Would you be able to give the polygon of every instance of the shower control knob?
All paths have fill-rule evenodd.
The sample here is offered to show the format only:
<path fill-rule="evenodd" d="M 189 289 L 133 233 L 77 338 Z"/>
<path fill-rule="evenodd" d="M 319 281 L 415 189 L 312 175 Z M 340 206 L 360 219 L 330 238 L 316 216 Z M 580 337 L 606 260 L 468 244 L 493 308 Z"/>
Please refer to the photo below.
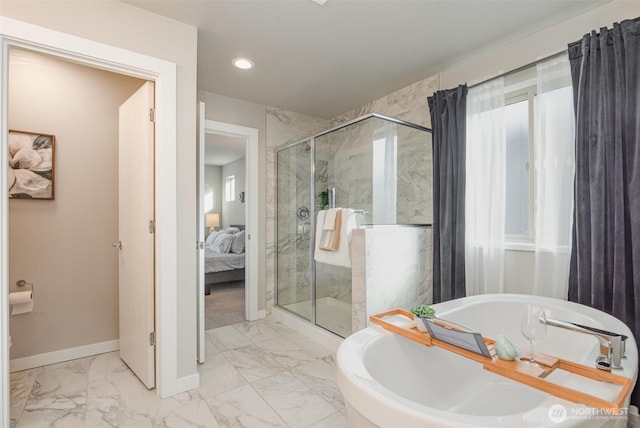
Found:
<path fill-rule="evenodd" d="M 304 207 L 299 207 L 296 212 L 297 218 L 301 221 L 307 220 L 309 218 L 310 214 L 309 210 L 308 208 L 303 206 Z"/>

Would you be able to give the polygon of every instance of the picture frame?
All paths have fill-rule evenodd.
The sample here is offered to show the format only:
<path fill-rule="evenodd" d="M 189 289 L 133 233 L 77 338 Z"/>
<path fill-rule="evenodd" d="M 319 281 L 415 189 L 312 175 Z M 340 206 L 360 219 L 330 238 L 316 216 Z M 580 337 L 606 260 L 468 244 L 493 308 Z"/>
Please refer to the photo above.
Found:
<path fill-rule="evenodd" d="M 9 199 L 32 199 L 55 200 L 54 186 L 55 158 L 55 135 L 23 131 L 9 130 L 8 139 L 8 152 L 9 166 L 8 173 Z"/>

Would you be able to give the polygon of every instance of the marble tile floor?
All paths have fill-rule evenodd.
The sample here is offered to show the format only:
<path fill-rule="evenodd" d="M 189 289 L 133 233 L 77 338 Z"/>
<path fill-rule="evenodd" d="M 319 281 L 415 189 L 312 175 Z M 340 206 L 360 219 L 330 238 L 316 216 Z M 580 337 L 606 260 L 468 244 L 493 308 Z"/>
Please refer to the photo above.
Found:
<path fill-rule="evenodd" d="M 11 427 L 101 428 L 116 427 L 146 428 L 199 427 L 314 427 L 347 427 L 347 419 L 343 400 L 335 382 L 335 361 L 333 352 L 271 318 L 252 322 L 245 322 L 206 331 L 206 363 L 199 365 L 201 387 L 164 400 L 158 398 L 155 390 L 148 391 L 124 364 L 115 352 L 18 372 L 11 374 Z"/>

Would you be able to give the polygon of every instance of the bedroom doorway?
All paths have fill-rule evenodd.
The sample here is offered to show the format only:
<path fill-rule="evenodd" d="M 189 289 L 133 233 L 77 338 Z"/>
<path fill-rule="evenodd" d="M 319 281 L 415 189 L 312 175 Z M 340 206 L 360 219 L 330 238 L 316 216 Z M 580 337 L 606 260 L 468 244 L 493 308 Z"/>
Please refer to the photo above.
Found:
<path fill-rule="evenodd" d="M 204 332 L 210 329 L 259 318 L 257 277 L 258 267 L 258 212 L 258 130 L 228 123 L 206 120 L 204 103 L 199 104 L 198 189 L 198 283 L 198 362 L 204 362 Z"/>

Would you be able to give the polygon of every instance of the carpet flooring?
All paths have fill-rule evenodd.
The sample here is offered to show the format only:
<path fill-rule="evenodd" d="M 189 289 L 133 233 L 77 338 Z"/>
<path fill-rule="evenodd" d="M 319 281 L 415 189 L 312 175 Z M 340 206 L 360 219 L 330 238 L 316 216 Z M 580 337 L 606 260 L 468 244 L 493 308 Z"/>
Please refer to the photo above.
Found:
<path fill-rule="evenodd" d="M 245 286 L 244 281 L 235 281 L 226 283 L 216 284 L 212 286 L 210 295 L 205 296 L 205 330 L 208 330 L 238 323 L 245 320 Z"/>

